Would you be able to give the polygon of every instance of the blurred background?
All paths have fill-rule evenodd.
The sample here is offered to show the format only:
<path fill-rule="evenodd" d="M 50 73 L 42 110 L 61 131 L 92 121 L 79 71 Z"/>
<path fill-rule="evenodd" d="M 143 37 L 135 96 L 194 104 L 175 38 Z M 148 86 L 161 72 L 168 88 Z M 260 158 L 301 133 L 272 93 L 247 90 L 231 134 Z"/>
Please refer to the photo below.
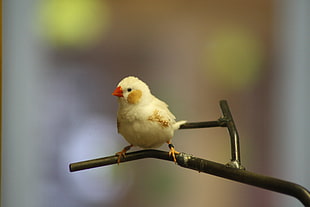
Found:
<path fill-rule="evenodd" d="M 310 141 L 309 137 L 310 73 L 309 67 L 310 41 L 310 0 L 237 0 L 153 1 L 133 0 L 129 1 L 101 0 L 3 0 L 3 80 L 2 207 L 29 206 L 33 207 L 72 206 L 76 207 L 157 206 L 258 206 L 303 206 L 294 198 L 179 167 L 170 162 L 148 159 L 72 173 L 68 169 L 69 163 L 112 155 L 128 144 L 116 131 L 117 100 L 111 94 L 120 80 L 129 75 L 138 76 L 149 85 L 154 95 L 167 102 L 178 120 L 199 121 L 217 120 L 221 115 L 219 100 L 227 99 L 241 137 L 241 159 L 247 170 L 295 182 L 310 189 Z M 229 136 L 224 128 L 185 130 L 176 132 L 173 142 L 177 150 L 220 163 L 227 163 L 230 158 Z M 168 150 L 168 146 L 162 146 L 162 150 Z"/>

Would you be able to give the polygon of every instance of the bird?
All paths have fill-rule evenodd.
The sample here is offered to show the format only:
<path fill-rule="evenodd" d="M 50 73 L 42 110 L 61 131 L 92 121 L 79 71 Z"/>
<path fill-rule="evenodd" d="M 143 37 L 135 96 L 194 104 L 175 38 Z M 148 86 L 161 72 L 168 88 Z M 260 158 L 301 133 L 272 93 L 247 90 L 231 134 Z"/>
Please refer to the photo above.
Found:
<path fill-rule="evenodd" d="M 118 157 L 117 163 L 119 164 L 122 157 L 125 157 L 126 152 L 131 149 L 131 147 L 136 146 L 145 149 L 157 148 L 167 143 L 170 150 L 169 151 L 168 155 L 172 157 L 176 164 L 176 154 L 180 154 L 175 149 L 171 141 L 175 130 L 179 129 L 181 125 L 186 123 L 185 120 L 176 122 L 176 118 L 169 110 L 167 104 L 156 97 L 152 94 L 147 84 L 145 83 L 137 77 L 133 76 L 128 76 L 121 80 L 112 94 L 118 98 L 117 125 L 118 134 L 121 134 L 130 145 L 126 146 L 121 151 L 116 153 Z"/>

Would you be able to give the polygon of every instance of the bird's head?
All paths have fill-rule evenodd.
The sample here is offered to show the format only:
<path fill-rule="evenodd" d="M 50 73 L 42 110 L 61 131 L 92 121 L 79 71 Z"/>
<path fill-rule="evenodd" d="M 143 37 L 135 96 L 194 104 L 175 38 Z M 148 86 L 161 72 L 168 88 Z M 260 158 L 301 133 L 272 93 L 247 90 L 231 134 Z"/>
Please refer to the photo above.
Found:
<path fill-rule="evenodd" d="M 120 81 L 120 82 L 117 86 L 117 87 L 112 94 L 113 95 L 119 97 L 119 101 L 122 103 L 127 104 L 136 104 L 147 101 L 148 99 L 151 95 L 149 88 L 144 82 L 137 78 L 138 77 L 129 76 Z"/>

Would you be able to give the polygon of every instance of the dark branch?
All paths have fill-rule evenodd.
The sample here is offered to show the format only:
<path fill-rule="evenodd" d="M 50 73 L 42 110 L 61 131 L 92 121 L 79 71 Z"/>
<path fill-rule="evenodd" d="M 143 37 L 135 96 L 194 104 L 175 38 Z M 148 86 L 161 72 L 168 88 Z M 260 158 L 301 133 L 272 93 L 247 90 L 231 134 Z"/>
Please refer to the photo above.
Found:
<path fill-rule="evenodd" d="M 188 129 L 203 128 L 220 127 L 225 127 L 226 125 L 226 121 L 222 119 L 217 120 L 219 121 L 212 121 L 200 122 L 186 123 L 180 126 L 180 129 Z"/>
<path fill-rule="evenodd" d="M 180 166 L 209 174 L 232 180 L 242 183 L 247 184 L 281 193 L 289 195 L 294 197 L 298 199 L 306 206 L 310 206 L 310 195 L 309 191 L 305 188 L 297 184 L 275 178 L 257 174 L 248 171 L 235 168 L 207 160 L 195 157 L 191 155 L 185 153 L 181 153 L 176 155 L 177 163 Z M 88 169 L 109 165 L 116 164 L 118 157 L 117 155 L 107 157 L 84 161 L 70 164 L 70 170 L 71 172 Z M 174 160 L 170 157 L 167 152 L 156 150 L 140 150 L 142 151 L 137 151 L 126 154 L 126 158 L 122 159 L 121 162 L 126 162 L 146 158 L 153 158 L 165 160 L 170 161 Z"/>

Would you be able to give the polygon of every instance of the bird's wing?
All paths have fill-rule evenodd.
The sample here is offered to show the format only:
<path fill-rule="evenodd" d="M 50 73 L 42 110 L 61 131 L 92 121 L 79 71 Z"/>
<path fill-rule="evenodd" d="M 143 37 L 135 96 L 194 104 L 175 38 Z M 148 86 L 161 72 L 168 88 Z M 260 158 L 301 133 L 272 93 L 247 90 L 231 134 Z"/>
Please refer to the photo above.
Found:
<path fill-rule="evenodd" d="M 156 98 L 155 97 L 156 103 L 155 101 L 155 105 L 159 111 L 159 114 L 162 116 L 167 118 L 167 122 L 168 120 L 174 129 L 175 130 L 179 129 L 179 128 L 181 125 L 186 123 L 187 121 L 182 120 L 182 121 L 175 122 L 176 117 L 172 114 L 168 108 L 168 105 L 164 102 Z"/>
<path fill-rule="evenodd" d="M 170 111 L 168 108 L 170 106 L 164 102 L 156 98 L 154 100 L 154 104 L 155 108 L 157 108 L 160 112 L 160 114 L 169 119 L 174 123 L 176 118 Z"/>

